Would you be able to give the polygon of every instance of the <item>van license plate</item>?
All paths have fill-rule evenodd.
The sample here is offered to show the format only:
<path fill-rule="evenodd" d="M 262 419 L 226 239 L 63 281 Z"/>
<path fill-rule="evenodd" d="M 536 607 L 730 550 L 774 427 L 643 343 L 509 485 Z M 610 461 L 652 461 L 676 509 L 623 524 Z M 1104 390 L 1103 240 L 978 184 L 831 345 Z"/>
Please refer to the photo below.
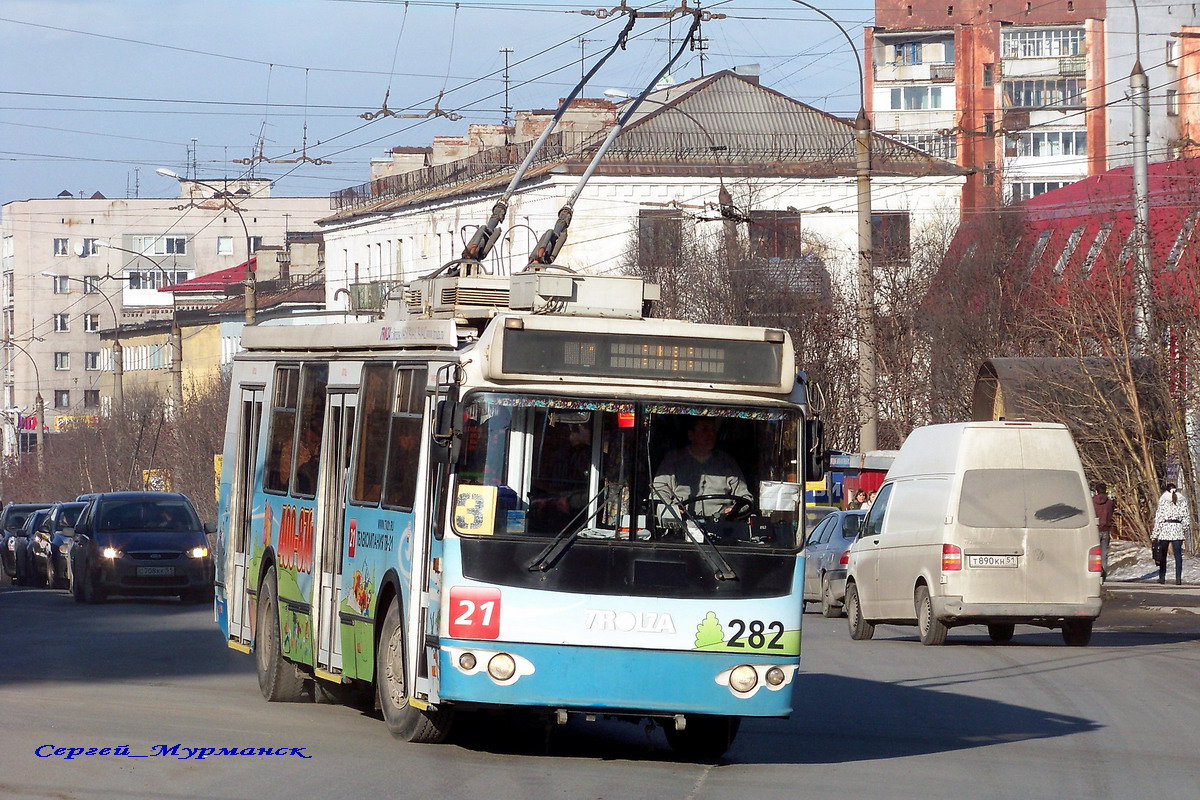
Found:
<path fill-rule="evenodd" d="M 135 573 L 140 577 L 151 577 L 174 576 L 174 567 L 170 566 L 138 566 Z"/>
<path fill-rule="evenodd" d="M 993 567 L 1014 568 L 1018 566 L 1018 555 L 972 555 L 968 557 L 968 566 L 972 568 L 989 568 Z"/>

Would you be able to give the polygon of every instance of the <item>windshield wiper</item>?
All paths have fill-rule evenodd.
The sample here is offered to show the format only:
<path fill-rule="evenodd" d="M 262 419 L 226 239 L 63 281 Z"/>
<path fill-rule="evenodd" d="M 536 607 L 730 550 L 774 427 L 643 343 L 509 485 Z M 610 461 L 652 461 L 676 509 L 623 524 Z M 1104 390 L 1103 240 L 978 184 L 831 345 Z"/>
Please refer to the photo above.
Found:
<path fill-rule="evenodd" d="M 738 576 L 709 537 L 708 532 L 701 524 L 690 515 L 684 515 L 675 505 L 675 498 L 670 498 L 658 487 L 651 484 L 652 489 L 678 522 L 681 528 L 684 539 L 693 543 L 713 571 L 714 577 L 718 580 L 737 580 Z M 689 521 L 700 531 L 700 536 L 693 537 L 688 527 Z"/>
<path fill-rule="evenodd" d="M 553 568 L 565 553 L 577 540 L 580 532 L 586 524 L 592 522 L 600 510 L 599 498 L 604 495 L 608 487 L 604 486 L 599 491 L 588 503 L 571 517 L 547 547 L 543 549 L 527 567 L 529 571 L 546 572 Z M 596 510 L 589 514 L 578 527 L 571 531 L 572 526 L 594 502 Z"/>

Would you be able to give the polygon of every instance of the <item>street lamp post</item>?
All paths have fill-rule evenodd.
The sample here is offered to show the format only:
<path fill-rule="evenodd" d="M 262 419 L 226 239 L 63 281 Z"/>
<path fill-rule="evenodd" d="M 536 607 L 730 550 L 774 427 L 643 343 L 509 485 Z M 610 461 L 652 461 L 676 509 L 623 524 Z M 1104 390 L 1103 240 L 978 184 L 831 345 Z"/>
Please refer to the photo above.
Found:
<path fill-rule="evenodd" d="M 860 108 L 854 123 L 855 134 L 858 233 L 857 316 L 859 331 L 858 354 L 859 387 L 858 398 L 860 425 L 859 448 L 864 453 L 877 449 L 878 411 L 876 397 L 876 365 L 874 308 L 873 253 L 871 189 L 871 160 L 870 147 L 871 125 L 865 109 L 865 87 L 862 60 L 857 48 L 845 27 L 823 10 L 803 0 L 790 0 L 819 14 L 838 28 L 854 53 L 859 78 Z"/>
<path fill-rule="evenodd" d="M 10 338 L 5 338 L 4 343 L 13 345 L 29 358 L 34 369 L 36 390 L 35 403 L 35 412 L 36 422 L 35 433 L 37 470 L 40 475 L 44 469 L 44 401 L 41 391 L 40 374 L 36 360 L 30 352 Z"/>
<path fill-rule="evenodd" d="M 169 345 L 171 352 L 171 399 L 176 409 L 181 408 L 183 399 L 182 390 L 182 363 L 183 359 L 181 330 L 179 324 L 176 297 L 172 291 L 171 323 L 169 337 Z M 167 285 L 174 283 L 166 269 L 157 261 L 143 253 L 114 245 L 104 240 L 97 240 L 97 245 L 146 259 L 159 271 Z M 114 372 L 123 376 L 123 358 L 119 346 L 114 348 Z M 119 407 L 123 407 L 123 389 L 119 380 L 114 387 L 114 396 L 120 391 L 120 398 L 113 397 Z M 114 315 L 118 339 L 120 332 L 120 322 Z"/>
<path fill-rule="evenodd" d="M 164 177 L 173 178 L 180 181 L 187 180 L 210 189 L 219 197 L 226 201 L 228 207 L 236 213 L 243 228 L 246 246 L 246 269 L 244 279 L 244 299 L 245 305 L 244 320 L 246 325 L 254 325 L 256 318 L 256 277 L 251 265 L 252 243 L 242 211 L 233 201 L 227 189 L 220 189 L 209 183 L 193 178 L 186 179 L 166 168 L 157 168 L 156 173 Z"/>
<path fill-rule="evenodd" d="M 110 297 L 102 291 L 96 290 L 109 306 L 113 315 L 114 325 L 114 336 L 112 348 L 114 381 L 113 394 L 115 408 L 118 415 L 123 413 L 124 405 L 123 380 L 123 352 L 120 340 L 121 330 L 121 324 L 120 317 Z M 41 275 L 56 279 L 60 278 L 83 283 L 85 287 L 93 285 L 83 278 L 60 275 L 52 271 L 42 271 Z"/>

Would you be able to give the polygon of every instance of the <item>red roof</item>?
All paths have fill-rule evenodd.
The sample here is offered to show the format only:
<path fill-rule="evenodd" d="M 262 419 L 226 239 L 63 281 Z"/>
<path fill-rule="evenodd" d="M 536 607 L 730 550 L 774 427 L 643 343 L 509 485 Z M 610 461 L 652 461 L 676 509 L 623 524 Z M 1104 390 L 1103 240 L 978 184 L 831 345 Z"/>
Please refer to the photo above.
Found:
<path fill-rule="evenodd" d="M 246 270 L 247 261 L 240 264 L 162 288 L 158 291 L 170 292 L 223 293 L 227 287 L 238 284 L 243 282 Z M 251 257 L 249 260 L 251 272 L 256 269 L 256 257 Z"/>

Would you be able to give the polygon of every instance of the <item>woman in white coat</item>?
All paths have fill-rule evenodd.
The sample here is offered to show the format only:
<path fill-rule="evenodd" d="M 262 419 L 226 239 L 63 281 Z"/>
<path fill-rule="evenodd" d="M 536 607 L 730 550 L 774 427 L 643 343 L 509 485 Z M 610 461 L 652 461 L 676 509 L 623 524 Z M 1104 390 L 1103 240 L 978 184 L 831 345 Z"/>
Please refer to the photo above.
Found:
<path fill-rule="evenodd" d="M 1186 499 L 1173 483 L 1168 483 L 1159 501 L 1156 511 L 1151 537 L 1153 553 L 1159 568 L 1159 584 L 1165 583 L 1167 553 L 1170 548 L 1174 549 L 1176 584 L 1181 584 L 1183 543 L 1190 533 L 1191 518 Z"/>

